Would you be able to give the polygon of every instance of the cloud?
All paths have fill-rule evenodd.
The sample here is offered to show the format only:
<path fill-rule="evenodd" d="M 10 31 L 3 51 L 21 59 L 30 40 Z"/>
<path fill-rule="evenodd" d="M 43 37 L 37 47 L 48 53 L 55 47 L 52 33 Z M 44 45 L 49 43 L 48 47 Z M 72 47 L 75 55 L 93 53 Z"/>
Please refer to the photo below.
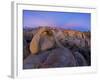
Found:
<path fill-rule="evenodd" d="M 82 26 L 82 25 L 74 23 L 68 23 L 63 26 L 69 27 L 73 27 Z"/>

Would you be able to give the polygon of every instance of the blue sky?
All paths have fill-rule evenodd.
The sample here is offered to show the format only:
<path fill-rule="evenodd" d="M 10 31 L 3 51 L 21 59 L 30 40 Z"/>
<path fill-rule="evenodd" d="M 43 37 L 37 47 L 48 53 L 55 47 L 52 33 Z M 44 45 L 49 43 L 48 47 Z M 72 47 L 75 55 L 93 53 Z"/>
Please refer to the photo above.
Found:
<path fill-rule="evenodd" d="M 66 29 L 69 29 L 83 31 L 90 31 L 91 23 L 91 14 L 89 13 L 82 13 L 68 12 L 60 12 L 46 11 L 41 11 L 27 10 L 23 10 L 23 27 L 31 27 L 35 28 L 33 27 L 44 26 L 59 27 Z"/>

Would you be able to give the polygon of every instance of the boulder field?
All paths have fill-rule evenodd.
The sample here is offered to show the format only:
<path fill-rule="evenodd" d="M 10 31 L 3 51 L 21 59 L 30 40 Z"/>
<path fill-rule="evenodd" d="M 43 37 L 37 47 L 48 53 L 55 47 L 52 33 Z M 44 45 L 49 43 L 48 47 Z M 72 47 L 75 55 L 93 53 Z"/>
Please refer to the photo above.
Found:
<path fill-rule="evenodd" d="M 90 32 L 84 32 L 73 30 L 68 30 L 55 28 L 47 27 L 38 27 L 40 28 L 25 30 L 24 28 L 23 35 L 23 69 L 27 69 L 42 68 L 46 68 L 63 67 L 69 67 L 86 66 L 90 66 L 91 64 L 91 46 L 90 42 L 91 37 Z"/>

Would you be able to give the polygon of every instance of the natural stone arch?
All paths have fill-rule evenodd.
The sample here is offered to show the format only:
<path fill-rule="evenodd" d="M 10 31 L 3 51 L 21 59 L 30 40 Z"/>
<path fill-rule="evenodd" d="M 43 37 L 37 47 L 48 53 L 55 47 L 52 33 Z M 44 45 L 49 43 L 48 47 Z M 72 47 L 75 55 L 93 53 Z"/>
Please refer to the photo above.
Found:
<path fill-rule="evenodd" d="M 63 45 L 58 41 L 60 40 L 65 38 L 65 37 L 62 31 L 59 30 L 58 32 L 55 32 L 55 30 L 43 27 L 39 29 L 32 39 L 30 43 L 30 50 L 32 54 L 36 54 L 38 51 L 42 50 L 43 51 L 48 49 L 54 47 L 55 41 L 58 47 L 63 47 Z M 42 37 L 46 36 L 44 37 L 46 37 L 45 39 L 45 41 L 47 37 L 49 39 L 47 41 L 48 45 L 41 43 L 41 41 L 40 41 Z"/>

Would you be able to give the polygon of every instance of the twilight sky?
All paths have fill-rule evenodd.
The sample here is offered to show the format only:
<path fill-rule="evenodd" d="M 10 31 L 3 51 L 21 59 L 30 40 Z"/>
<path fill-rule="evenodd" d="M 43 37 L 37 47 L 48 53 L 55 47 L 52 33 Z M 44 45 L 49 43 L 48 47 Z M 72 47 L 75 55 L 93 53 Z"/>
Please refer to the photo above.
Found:
<path fill-rule="evenodd" d="M 23 25 L 24 29 L 26 27 L 31 27 L 35 28 L 33 27 L 44 26 L 59 27 L 67 29 L 69 29 L 83 31 L 90 31 L 91 23 L 91 14 L 89 13 L 82 13 L 68 12 L 57 12 L 45 11 L 41 11 L 27 10 L 23 10 Z"/>

